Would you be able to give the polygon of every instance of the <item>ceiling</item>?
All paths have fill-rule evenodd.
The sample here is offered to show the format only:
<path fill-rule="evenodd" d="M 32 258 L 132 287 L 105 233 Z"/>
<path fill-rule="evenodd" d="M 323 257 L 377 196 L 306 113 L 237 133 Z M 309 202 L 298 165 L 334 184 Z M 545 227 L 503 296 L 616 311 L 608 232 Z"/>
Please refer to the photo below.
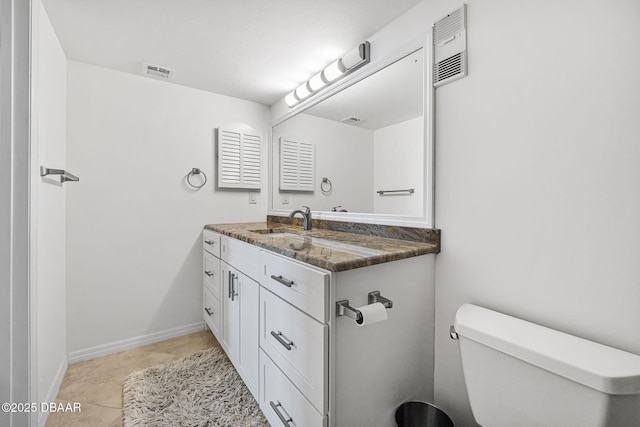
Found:
<path fill-rule="evenodd" d="M 420 0 L 139 0 L 42 0 L 67 58 L 139 75 L 145 62 L 175 70 L 173 83 L 270 105 L 274 103 L 311 76 L 420 2 Z"/>

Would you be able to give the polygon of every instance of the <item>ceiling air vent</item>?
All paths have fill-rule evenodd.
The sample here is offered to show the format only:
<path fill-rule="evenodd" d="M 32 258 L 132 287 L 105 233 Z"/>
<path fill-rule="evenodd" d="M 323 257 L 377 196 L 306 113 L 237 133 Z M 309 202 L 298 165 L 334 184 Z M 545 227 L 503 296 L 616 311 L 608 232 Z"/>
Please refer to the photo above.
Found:
<path fill-rule="evenodd" d="M 144 63 L 142 72 L 145 75 L 156 78 L 166 80 L 172 80 L 175 74 L 175 71 L 167 68 L 147 63 Z"/>
<path fill-rule="evenodd" d="M 341 120 L 341 122 L 348 124 L 357 124 L 363 121 L 362 120 L 362 119 L 353 116 L 349 116 Z"/>
<path fill-rule="evenodd" d="M 456 80 L 467 75 L 466 40 L 466 5 L 463 4 L 460 8 L 452 12 L 435 23 L 433 27 L 434 59 L 434 86 L 437 87 Z"/>

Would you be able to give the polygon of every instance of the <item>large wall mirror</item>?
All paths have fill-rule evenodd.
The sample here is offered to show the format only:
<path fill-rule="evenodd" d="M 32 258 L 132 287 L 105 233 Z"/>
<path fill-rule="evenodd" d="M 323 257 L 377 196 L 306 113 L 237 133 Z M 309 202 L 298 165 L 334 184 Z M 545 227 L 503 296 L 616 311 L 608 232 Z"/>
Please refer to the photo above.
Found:
<path fill-rule="evenodd" d="M 416 48 L 390 63 L 380 67 L 377 71 L 273 126 L 270 152 L 271 158 L 271 214 L 285 214 L 304 205 L 313 209 L 315 218 L 399 225 L 432 226 L 432 177 L 431 112 L 425 115 L 425 108 L 430 108 L 429 93 L 425 91 L 425 48 Z"/>

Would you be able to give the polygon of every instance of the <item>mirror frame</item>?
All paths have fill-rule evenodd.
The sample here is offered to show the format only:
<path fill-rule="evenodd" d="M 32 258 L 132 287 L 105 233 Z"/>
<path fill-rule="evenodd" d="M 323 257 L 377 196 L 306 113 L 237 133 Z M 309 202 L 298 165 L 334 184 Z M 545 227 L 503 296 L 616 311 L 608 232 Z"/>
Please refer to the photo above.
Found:
<path fill-rule="evenodd" d="M 292 108 L 286 113 L 271 122 L 269 126 L 268 145 L 268 215 L 279 216 L 288 216 L 290 211 L 300 207 L 292 206 L 291 210 L 278 209 L 274 209 L 274 196 L 277 190 L 274 186 L 273 170 L 274 166 L 273 151 L 273 128 L 283 122 L 351 86 L 412 53 L 422 48 L 424 57 L 423 89 L 424 134 L 424 181 L 423 216 L 392 215 L 384 214 L 348 212 L 312 211 L 314 219 L 348 222 L 427 228 L 435 228 L 434 207 L 434 108 L 433 63 L 433 47 L 431 30 L 426 37 L 421 37 L 355 71 L 336 83 L 328 87 Z"/>

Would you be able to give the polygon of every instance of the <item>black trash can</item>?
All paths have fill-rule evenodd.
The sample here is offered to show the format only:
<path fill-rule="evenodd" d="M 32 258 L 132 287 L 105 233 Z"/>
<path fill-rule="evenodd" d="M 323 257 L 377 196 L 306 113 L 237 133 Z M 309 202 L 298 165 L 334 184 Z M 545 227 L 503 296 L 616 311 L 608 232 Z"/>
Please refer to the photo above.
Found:
<path fill-rule="evenodd" d="M 428 403 L 422 402 L 406 402 L 397 408 L 395 415 L 396 423 L 397 427 L 454 427 L 453 423 L 449 417 L 443 411 Z"/>

